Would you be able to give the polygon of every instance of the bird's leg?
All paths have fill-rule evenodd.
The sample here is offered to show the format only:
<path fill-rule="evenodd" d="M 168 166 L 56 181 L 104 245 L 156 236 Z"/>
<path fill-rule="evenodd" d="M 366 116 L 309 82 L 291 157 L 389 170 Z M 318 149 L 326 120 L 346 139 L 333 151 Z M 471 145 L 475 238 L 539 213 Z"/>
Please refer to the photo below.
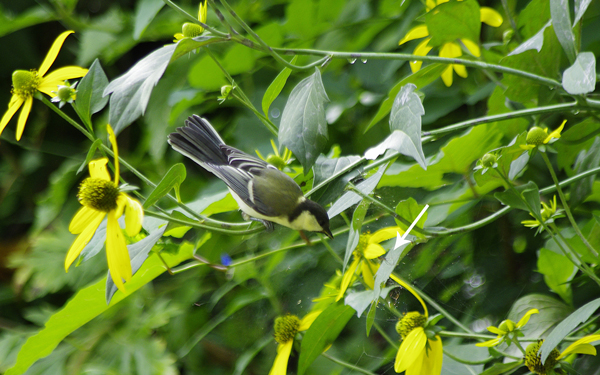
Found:
<path fill-rule="evenodd" d="M 312 246 L 312 244 L 304 232 L 305 231 L 299 230 L 299 233 L 302 239 L 306 242 L 308 246 Z"/>
<path fill-rule="evenodd" d="M 242 211 L 242 216 L 246 221 L 250 220 L 255 221 L 262 223 L 265 227 L 267 232 L 271 232 L 274 230 L 274 226 L 273 223 L 267 220 L 255 218 L 249 215 Z"/>

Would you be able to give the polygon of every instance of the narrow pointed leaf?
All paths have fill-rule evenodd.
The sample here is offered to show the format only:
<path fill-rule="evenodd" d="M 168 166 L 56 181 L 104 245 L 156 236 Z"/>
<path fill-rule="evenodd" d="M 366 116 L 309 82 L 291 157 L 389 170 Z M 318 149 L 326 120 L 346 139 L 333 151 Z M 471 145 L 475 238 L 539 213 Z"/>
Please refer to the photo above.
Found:
<path fill-rule="evenodd" d="M 104 108 L 108 102 L 108 98 L 103 96 L 103 92 L 108 84 L 108 80 L 102 68 L 98 59 L 96 59 L 89 68 L 88 73 L 84 76 L 76 87 L 77 91 L 76 98 L 73 105 L 75 110 L 82 121 L 91 126 L 91 116 Z"/>
<path fill-rule="evenodd" d="M 186 178 L 186 169 L 183 163 L 178 163 L 172 166 L 156 187 L 151 193 L 148 197 L 143 206 L 145 208 L 149 208 L 161 198 L 167 194 L 172 188 L 176 188 L 176 195 L 179 196 L 179 188 L 181 184 Z"/>
<path fill-rule="evenodd" d="M 550 0 L 550 7 L 552 23 L 556 35 L 571 64 L 576 60 L 577 52 L 575 42 L 575 36 L 573 32 L 570 17 L 570 8 L 568 0 Z"/>
<path fill-rule="evenodd" d="M 562 83 L 563 88 L 570 94 L 575 95 L 589 93 L 595 91 L 596 79 L 596 62 L 594 54 L 591 52 L 582 52 L 577 57 L 573 65 L 568 68 L 564 71 Z"/>
<path fill-rule="evenodd" d="M 286 83 L 288 78 L 293 70 L 287 67 L 281 71 L 269 86 L 265 92 L 263 96 L 262 103 L 262 109 L 264 114 L 268 117 L 268 113 L 270 106 L 274 100 L 278 97 Z M 297 55 L 291 60 L 291 64 L 294 64 L 297 60 Z"/>

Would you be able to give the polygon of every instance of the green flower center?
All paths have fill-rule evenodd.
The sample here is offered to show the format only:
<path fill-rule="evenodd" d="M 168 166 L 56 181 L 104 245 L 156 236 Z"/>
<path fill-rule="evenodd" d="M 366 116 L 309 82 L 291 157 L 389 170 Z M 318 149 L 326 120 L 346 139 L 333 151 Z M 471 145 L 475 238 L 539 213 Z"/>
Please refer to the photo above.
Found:
<path fill-rule="evenodd" d="M 272 154 L 271 154 L 268 156 L 266 161 L 274 166 L 280 170 L 281 170 L 286 166 L 286 162 L 279 156 Z"/>
<path fill-rule="evenodd" d="M 108 212 L 117 208 L 117 199 L 120 192 L 118 187 L 113 181 L 94 178 L 87 178 L 81 183 L 78 196 L 82 205 L 104 212 Z"/>
<path fill-rule="evenodd" d="M 548 135 L 546 131 L 543 129 L 539 127 L 532 127 L 529 131 L 526 138 L 526 143 L 529 145 L 533 145 L 537 146 L 542 145 L 544 141 Z"/>
<path fill-rule="evenodd" d="M 274 329 L 275 333 L 274 334 L 275 339 L 278 343 L 283 344 L 290 341 L 294 339 L 299 330 L 300 324 L 300 320 L 297 316 L 293 315 L 287 315 L 279 317 L 275 320 Z"/>
<path fill-rule="evenodd" d="M 41 78 L 38 75 L 36 70 L 27 71 L 23 70 L 18 70 L 13 72 L 12 77 L 13 89 L 13 93 L 23 99 L 26 99 L 33 96 L 39 86 Z"/>
<path fill-rule="evenodd" d="M 368 231 L 360 235 L 358 244 L 356 250 L 361 256 L 367 247 L 368 246 L 371 235 L 370 231 Z"/>
<path fill-rule="evenodd" d="M 545 364 L 541 364 L 541 356 L 537 353 L 543 344 L 543 340 L 538 340 L 537 342 L 529 344 L 526 349 L 526 352 L 524 360 L 526 365 L 530 371 L 536 374 L 541 375 L 546 375 L 553 369 L 557 362 L 557 359 L 561 352 L 554 348 L 546 360 Z"/>
<path fill-rule="evenodd" d="M 76 90 L 68 86 L 59 86 L 59 87 L 56 93 L 57 93 L 57 97 L 62 101 L 67 102 L 71 100 L 75 97 Z"/>
<path fill-rule="evenodd" d="M 408 334 L 414 329 L 418 327 L 423 327 L 427 321 L 427 317 L 423 315 L 418 312 L 408 312 L 403 316 L 401 320 L 399 320 L 396 326 L 396 330 L 401 336 L 404 340 Z"/>
<path fill-rule="evenodd" d="M 193 38 L 199 36 L 203 33 L 204 29 L 200 25 L 193 23 L 184 23 L 183 27 L 182 28 L 182 33 L 184 37 Z"/>
<path fill-rule="evenodd" d="M 496 161 L 496 156 L 492 154 L 488 153 L 486 153 L 482 158 L 482 165 L 487 168 L 492 168 Z"/>

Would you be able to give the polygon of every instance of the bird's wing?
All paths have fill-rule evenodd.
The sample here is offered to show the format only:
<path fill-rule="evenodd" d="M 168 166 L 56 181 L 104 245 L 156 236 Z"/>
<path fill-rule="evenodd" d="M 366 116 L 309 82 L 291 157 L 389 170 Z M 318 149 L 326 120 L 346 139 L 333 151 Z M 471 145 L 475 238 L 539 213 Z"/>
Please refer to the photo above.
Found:
<path fill-rule="evenodd" d="M 224 144 L 220 146 L 223 153 L 227 156 L 229 165 L 243 170 L 248 172 L 252 174 L 256 173 L 262 169 L 267 168 L 276 168 L 263 160 L 257 157 L 248 154 L 233 147 Z"/>

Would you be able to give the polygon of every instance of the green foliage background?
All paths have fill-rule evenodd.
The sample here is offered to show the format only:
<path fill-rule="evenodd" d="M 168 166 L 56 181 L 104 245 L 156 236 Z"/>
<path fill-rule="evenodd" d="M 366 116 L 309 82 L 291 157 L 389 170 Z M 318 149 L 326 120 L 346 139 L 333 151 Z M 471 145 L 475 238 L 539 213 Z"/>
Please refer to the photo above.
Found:
<path fill-rule="evenodd" d="M 410 222 L 425 203 L 431 205 L 424 227 L 437 235 L 417 239 L 417 245 L 402 257 L 394 271 L 414 285 L 475 334 L 505 319 L 518 320 L 530 307 L 539 309 L 526 336 L 537 340 L 579 307 L 599 297 L 599 285 L 572 265 L 546 233 L 523 227 L 520 221 L 532 219 L 528 212 L 517 209 L 495 216 L 511 198 L 493 194 L 511 190 L 493 171 L 473 170 L 482 155 L 518 140 L 515 145 L 499 150 L 498 168 L 506 172 L 521 153 L 527 129 L 534 125 L 555 129 L 566 119 L 568 123 L 549 156 L 560 181 L 591 171 L 590 175 L 564 187 L 579 229 L 595 249 L 600 249 L 600 184 L 593 178 L 599 167 L 600 102 L 595 99 L 595 70 L 564 72 L 576 62 L 591 62 L 600 51 L 599 1 L 482 1 L 478 4 L 496 9 L 505 19 L 500 27 L 473 28 L 471 18 L 444 21 L 434 42 L 438 46 L 460 34 L 480 41 L 483 62 L 504 67 L 467 65 L 468 78 L 455 77 L 452 87 L 446 87 L 439 78 L 442 68 L 431 56 L 418 74 L 412 75 L 407 58 L 383 54 L 390 52 L 411 54 L 418 41 L 398 46 L 398 42 L 414 25 L 431 21 L 420 1 L 298 0 L 231 1 L 237 15 L 271 47 L 333 51 L 316 55 L 299 51 L 295 65 L 307 65 L 329 55 L 333 58 L 317 65 L 329 103 L 324 104 L 328 139 L 319 139 L 320 152 L 329 159 L 356 156 L 353 162 L 405 124 L 406 114 L 391 122 L 388 116 L 397 93 L 410 82 L 417 86 L 411 100 L 422 100 L 425 115 L 413 117 L 423 130 L 410 133 L 421 141 L 428 168 L 425 172 L 408 151 L 394 156 L 371 196 Z M 65 337 L 48 356 L 35 362 L 26 374 L 267 374 L 277 351 L 272 336 L 273 319 L 285 313 L 306 315 L 326 283 L 338 282 L 348 240 L 347 229 L 354 209 L 332 219 L 332 228 L 341 232 L 325 247 L 316 236 L 309 247 L 290 229 L 278 227 L 271 234 L 254 225 L 256 234 L 234 235 L 194 227 L 181 236 L 170 225 L 144 264 L 148 277 L 131 286 L 129 297 L 117 293 L 109 306 L 105 301 L 106 260 L 102 253 L 64 273 L 64 256 L 74 238 L 67 226 L 79 206 L 76 187 L 88 172 L 76 173 L 85 160 L 92 142 L 36 99 L 21 142 L 14 141 L 16 117 L 2 133 L 0 148 L 0 373 L 12 367 L 24 342 L 47 324 L 63 328 Z M 263 50 L 229 40 L 198 48 L 193 43 L 159 75 L 144 115 L 130 124 L 116 125 L 125 116 L 107 107 L 90 118 L 97 137 L 106 141 L 105 124 L 116 126 L 121 157 L 156 184 L 177 163 L 185 164 L 185 178 L 180 187 L 181 200 L 197 211 L 227 222 L 242 221 L 221 181 L 169 148 L 165 137 L 193 113 L 208 118 L 226 142 L 248 153 L 272 154 L 270 124 L 236 99 L 219 100 L 222 86 L 231 84 L 216 62 L 235 80 L 233 94 L 243 92 L 261 115 L 265 92 L 285 66 Z M 118 1 L 54 0 L 10 2 L 0 6 L 1 103 L 9 103 L 12 71 L 38 67 L 53 40 L 64 30 L 74 29 L 53 66 L 77 65 L 88 68 L 97 60 L 111 82 L 123 75 L 145 56 L 169 44 L 187 18 L 160 0 Z M 421 309 L 410 293 L 397 289 L 381 300 L 374 319 L 379 329 L 365 334 L 366 314 L 350 319 L 326 354 L 346 365 L 321 355 L 308 367 L 307 374 L 391 373 L 397 348 L 386 341 L 386 335 L 397 345 L 396 313 Z M 490 361 L 468 365 L 446 356 L 442 374 L 481 373 L 503 359 L 501 354 L 474 346 L 476 337 L 444 337 L 444 348 L 459 358 Z M 541 200 L 548 203 L 554 194 L 552 177 L 538 151 L 511 180 L 513 185 L 542 187 Z M 317 160 L 313 172 L 305 155 L 296 155 L 292 170 L 306 192 L 315 186 L 313 175 L 324 178 L 340 168 L 326 168 L 326 159 Z M 286 84 L 268 109 L 268 117 L 277 127 L 294 86 L 316 72 L 312 69 L 290 71 Z M 597 275 L 598 257 L 588 250 L 565 218 L 556 219 L 557 230 Z M 361 233 L 395 225 L 394 217 L 380 205 L 370 204 Z M 551 14 L 551 5 L 571 8 L 571 24 L 578 9 L 588 7 L 573 29 L 573 44 L 563 45 L 568 32 Z M 349 179 L 329 182 L 311 196 L 325 206 L 338 200 Z M 89 303 L 73 308 L 71 316 L 48 320 L 79 292 L 91 298 Z M 356 185 L 378 170 L 364 160 L 348 174 Z M 154 188 L 123 167 L 121 175 L 147 198 Z M 573 367 L 584 374 L 598 373 L 600 362 L 591 357 L 574 360 Z M 235 263 L 226 272 L 192 260 L 192 251 L 217 266 L 226 253 Z M 230 32 L 219 20 L 211 3 L 206 24 L 224 33 Z M 542 49 L 508 55 L 532 37 Z M 249 37 L 219 1 L 216 7 L 241 35 Z M 195 17 L 198 3 L 185 0 L 175 4 Z M 181 271 L 173 276 L 166 273 L 156 253 Z M 144 228 L 150 233 L 158 227 L 158 219 L 147 216 Z M 166 211 L 177 207 L 164 197 L 155 203 Z M 440 322 L 448 331 L 461 331 L 450 318 Z M 506 73 L 508 68 L 535 74 L 539 79 Z M 595 316 L 579 336 L 596 331 Z M 296 371 L 299 356 L 291 356 L 289 372 Z M 64 106 L 65 114 L 78 118 L 72 107 Z M 555 23 L 538 34 L 551 17 Z M 288 63 L 294 54 L 279 53 Z"/>

